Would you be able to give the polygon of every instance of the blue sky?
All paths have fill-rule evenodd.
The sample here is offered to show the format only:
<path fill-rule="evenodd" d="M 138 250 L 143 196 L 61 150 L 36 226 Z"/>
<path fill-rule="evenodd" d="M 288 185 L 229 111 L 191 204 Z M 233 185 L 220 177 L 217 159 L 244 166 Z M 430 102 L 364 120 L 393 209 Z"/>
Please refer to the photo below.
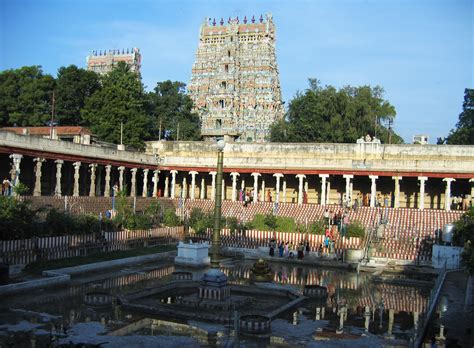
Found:
<path fill-rule="evenodd" d="M 385 89 L 385 98 L 396 108 L 397 114 L 394 128 L 408 143 L 414 134 L 428 134 L 432 143 L 438 136 L 446 136 L 455 125 L 462 108 L 464 88 L 473 88 L 474 60 L 474 1 L 452 0 L 410 0 L 244 1 L 197 1 L 49 0 L 0 0 L 0 70 L 16 68 L 26 65 L 42 65 L 45 72 L 55 75 L 59 67 L 73 64 L 85 68 L 86 56 L 93 50 L 140 47 L 142 55 L 142 76 L 144 84 L 151 90 L 158 81 L 169 79 L 188 83 L 198 42 L 199 27 L 205 17 L 225 18 L 271 12 L 277 27 L 277 57 L 284 100 L 288 103 L 297 91 L 307 89 L 309 76 L 317 78 L 325 85 L 341 86 L 380 85 Z"/>

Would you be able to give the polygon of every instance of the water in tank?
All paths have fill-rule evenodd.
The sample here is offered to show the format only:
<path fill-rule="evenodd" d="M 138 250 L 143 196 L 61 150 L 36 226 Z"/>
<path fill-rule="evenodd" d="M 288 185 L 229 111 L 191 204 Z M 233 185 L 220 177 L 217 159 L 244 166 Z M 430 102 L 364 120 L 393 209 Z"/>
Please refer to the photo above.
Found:
<path fill-rule="evenodd" d="M 455 225 L 450 223 L 443 226 L 442 241 L 446 243 L 452 243 L 453 234 Z"/>

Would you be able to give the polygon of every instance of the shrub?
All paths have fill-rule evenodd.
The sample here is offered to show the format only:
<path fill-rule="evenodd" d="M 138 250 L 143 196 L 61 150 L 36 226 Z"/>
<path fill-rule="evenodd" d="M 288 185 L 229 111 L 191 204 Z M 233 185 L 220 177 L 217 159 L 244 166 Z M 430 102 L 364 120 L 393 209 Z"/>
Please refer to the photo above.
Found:
<path fill-rule="evenodd" d="M 0 196 L 0 236 L 1 240 L 5 240 L 27 238 L 33 234 L 33 224 L 35 217 L 35 212 L 31 210 L 28 203 L 17 200 L 13 197 L 5 196 Z"/>
<path fill-rule="evenodd" d="M 165 210 L 163 220 L 163 224 L 167 226 L 172 227 L 177 226 L 181 224 L 181 222 L 179 218 L 175 213 L 174 209 L 170 208 L 169 208 Z"/>
<path fill-rule="evenodd" d="M 297 228 L 295 220 L 293 218 L 281 216 L 278 216 L 276 220 L 276 230 L 282 232 L 292 232 L 296 231 Z"/>
<path fill-rule="evenodd" d="M 204 213 L 201 209 L 195 208 L 191 211 L 191 212 L 189 220 L 189 224 L 197 234 L 204 234 L 209 227 L 210 229 L 213 225 L 213 219 L 211 214 L 209 213 Z"/>
<path fill-rule="evenodd" d="M 24 184 L 20 182 L 21 183 L 19 183 L 13 187 L 13 191 L 14 191 L 16 195 L 21 196 L 27 195 L 29 192 L 29 187 Z"/>
<path fill-rule="evenodd" d="M 359 221 L 355 221 L 347 225 L 347 237 L 355 237 L 364 238 L 365 234 L 365 228 L 361 222 Z"/>
<path fill-rule="evenodd" d="M 324 235 L 327 225 L 324 220 L 325 219 L 322 219 L 314 221 L 309 225 L 308 231 L 309 233 L 319 235 Z"/>

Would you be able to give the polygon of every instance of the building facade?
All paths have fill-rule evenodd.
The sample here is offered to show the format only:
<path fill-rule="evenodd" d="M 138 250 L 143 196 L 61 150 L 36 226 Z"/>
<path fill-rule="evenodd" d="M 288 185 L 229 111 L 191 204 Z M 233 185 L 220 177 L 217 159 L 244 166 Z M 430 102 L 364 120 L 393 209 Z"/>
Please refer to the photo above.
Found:
<path fill-rule="evenodd" d="M 114 66 L 118 63 L 123 61 L 129 66 L 131 71 L 139 74 L 141 67 L 141 56 L 139 48 L 133 48 L 131 49 L 114 50 L 102 51 L 92 51 L 91 55 L 87 56 L 87 69 L 95 72 L 99 74 L 105 74 L 113 70 Z"/>
<path fill-rule="evenodd" d="M 231 136 L 239 141 L 262 142 L 268 138 L 270 126 L 274 121 L 282 118 L 284 114 L 275 49 L 275 27 L 271 13 L 258 19 L 254 17 L 248 20 L 246 16 L 241 22 L 238 17 L 234 19 L 229 18 L 226 24 L 223 19 L 218 22 L 206 18 L 200 29 L 200 38 L 188 92 L 194 103 L 194 111 L 199 114 L 201 121 L 201 134 L 208 139 L 223 136 Z"/>

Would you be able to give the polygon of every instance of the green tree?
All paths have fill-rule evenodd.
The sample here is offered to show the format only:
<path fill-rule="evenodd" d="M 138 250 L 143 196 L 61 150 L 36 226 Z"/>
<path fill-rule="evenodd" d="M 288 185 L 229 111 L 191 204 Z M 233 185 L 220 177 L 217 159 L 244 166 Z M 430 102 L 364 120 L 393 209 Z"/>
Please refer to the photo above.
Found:
<path fill-rule="evenodd" d="M 123 143 L 127 145 L 131 145 L 138 148 L 144 148 L 144 142 L 150 135 L 150 119 L 146 112 L 147 107 L 145 94 L 143 85 L 139 79 L 138 75 L 130 71 L 129 67 L 124 62 L 120 62 L 115 69 L 103 77 L 102 82 L 102 88 L 98 90 L 90 97 L 86 99 L 86 102 L 81 114 L 86 125 L 90 125 L 92 131 L 101 139 L 108 142 L 119 143 L 121 136 L 121 124 L 123 124 Z"/>
<path fill-rule="evenodd" d="M 211 213 L 204 213 L 201 209 L 197 208 L 193 208 L 190 215 L 189 224 L 197 234 L 204 234 L 208 228 L 212 228 L 213 226 L 213 217 Z"/>
<path fill-rule="evenodd" d="M 456 125 L 456 129 L 452 129 L 446 140 L 448 144 L 469 145 L 474 145 L 474 89 L 470 89 L 466 88 L 464 95 L 463 110 L 459 116 L 458 122 Z"/>
<path fill-rule="evenodd" d="M 454 243 L 459 246 L 464 246 L 464 251 L 461 256 L 463 263 L 468 269 L 471 274 L 474 274 L 474 207 L 471 207 L 468 211 L 461 216 L 459 220 L 455 222 L 455 226 L 453 238 Z"/>
<path fill-rule="evenodd" d="M 56 82 L 55 95 L 55 109 L 56 119 L 60 125 L 80 125 L 83 123 L 81 119 L 81 110 L 84 108 L 86 99 L 94 94 L 100 87 L 99 76 L 94 72 L 79 68 L 73 64 L 67 67 L 61 67 L 58 71 Z"/>
<path fill-rule="evenodd" d="M 376 133 L 378 138 L 386 142 L 389 136 L 389 130 L 382 123 L 392 121 L 396 114 L 395 109 L 389 102 L 383 99 L 383 89 L 378 86 L 373 88 L 369 86 L 355 87 L 347 86 L 338 90 L 331 86 L 321 87 L 319 81 L 315 79 L 309 79 L 310 88 L 303 93 L 298 92 L 289 105 L 289 109 L 285 119 L 277 122 L 271 127 L 271 141 L 278 142 L 318 142 L 353 143 L 363 135 Z M 402 138 L 391 132 L 391 143 L 397 143 L 403 142 Z"/>
<path fill-rule="evenodd" d="M 45 124 L 51 117 L 52 93 L 55 86 L 55 79 L 50 75 L 44 74 L 40 66 L 27 66 L 14 70 L 7 70 L 0 73 L 0 121 L 2 126 L 11 126 L 15 125 L 22 126 L 40 126 Z"/>
<path fill-rule="evenodd" d="M 150 110 L 153 122 L 153 133 L 155 138 L 159 138 L 159 132 L 161 127 L 161 139 L 167 134 L 169 140 L 200 140 L 200 123 L 198 115 L 191 112 L 193 104 L 191 98 L 185 94 L 185 84 L 181 82 L 173 82 L 168 80 L 163 82 L 158 82 L 153 92 L 148 93 L 150 104 Z M 178 126 L 179 128 L 179 136 L 178 133 Z"/>

